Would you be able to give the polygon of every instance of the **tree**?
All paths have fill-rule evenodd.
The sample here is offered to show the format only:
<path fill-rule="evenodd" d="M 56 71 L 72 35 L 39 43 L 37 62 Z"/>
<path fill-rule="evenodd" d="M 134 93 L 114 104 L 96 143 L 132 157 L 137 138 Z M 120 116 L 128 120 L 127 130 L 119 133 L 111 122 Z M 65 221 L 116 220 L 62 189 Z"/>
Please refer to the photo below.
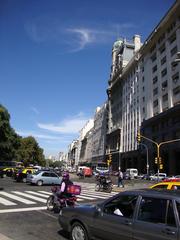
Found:
<path fill-rule="evenodd" d="M 40 165 L 45 166 L 45 159 L 43 153 L 43 149 L 40 148 L 37 142 L 34 137 L 30 136 L 29 137 L 23 138 L 21 139 L 21 143 L 20 147 L 17 152 L 18 158 L 19 161 L 23 162 L 25 166 L 29 166 L 27 165 L 32 164 L 34 165 L 36 164 Z"/>
<path fill-rule="evenodd" d="M 20 145 L 20 138 L 15 132 L 13 128 L 11 128 L 10 123 L 10 115 L 5 107 L 3 107 L 0 103 L 0 160 L 5 161 L 10 161 L 15 160 L 16 156 L 16 150 Z"/>

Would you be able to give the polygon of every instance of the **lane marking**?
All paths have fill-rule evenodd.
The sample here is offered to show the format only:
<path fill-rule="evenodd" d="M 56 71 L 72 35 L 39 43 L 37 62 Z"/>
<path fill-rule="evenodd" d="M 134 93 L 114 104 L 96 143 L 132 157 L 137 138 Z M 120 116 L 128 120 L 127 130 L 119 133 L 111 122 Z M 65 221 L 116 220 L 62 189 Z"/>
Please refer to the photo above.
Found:
<path fill-rule="evenodd" d="M 18 195 L 26 197 L 40 202 L 46 203 L 47 200 L 45 199 L 40 198 L 35 196 L 33 196 L 29 194 L 23 193 L 25 192 L 11 191 L 14 193 Z"/>
<path fill-rule="evenodd" d="M 13 194 L 8 193 L 1 191 L 0 194 L 1 195 L 5 196 L 12 199 L 16 200 L 25 204 L 37 204 L 34 202 L 29 200 L 16 196 Z"/>
<path fill-rule="evenodd" d="M 45 206 L 41 207 L 38 207 L 24 208 L 8 209 L 6 209 L 0 210 L 0 213 L 6 213 L 21 212 L 32 211 L 43 210 L 47 210 L 47 207 Z"/>
<path fill-rule="evenodd" d="M 43 193 L 49 195 L 53 194 L 50 192 L 43 191 L 39 191 L 37 192 Z"/>
<path fill-rule="evenodd" d="M 0 198 L 0 204 L 2 204 L 7 206 L 18 205 L 16 203 L 12 202 L 1 197 Z"/>
<path fill-rule="evenodd" d="M 24 191 L 27 193 L 39 196 L 46 198 L 49 196 L 46 195 L 41 193 L 30 191 Z"/>

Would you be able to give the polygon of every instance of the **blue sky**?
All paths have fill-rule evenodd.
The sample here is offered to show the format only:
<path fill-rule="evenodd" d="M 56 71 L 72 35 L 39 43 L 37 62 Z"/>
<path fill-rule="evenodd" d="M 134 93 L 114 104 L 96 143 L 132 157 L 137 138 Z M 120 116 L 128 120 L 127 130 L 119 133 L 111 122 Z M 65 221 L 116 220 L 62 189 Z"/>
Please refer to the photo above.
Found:
<path fill-rule="evenodd" d="M 106 93 L 110 71 L 111 61 L 111 51 L 113 43 L 118 37 L 125 37 L 131 40 L 134 34 L 140 34 L 143 42 L 174 2 L 174 0 L 131 0 L 127 1 L 113 0 L 21 0 L 0 0 L 0 80 L 1 84 L 0 99 L 0 103 L 6 107 L 11 116 L 11 126 L 23 137 L 31 135 L 35 137 L 40 145 L 44 150 L 45 155 L 56 155 L 60 151 L 66 151 L 69 144 L 79 136 L 79 131 L 89 118 L 93 117 L 96 107 L 102 105 L 107 98 Z"/>

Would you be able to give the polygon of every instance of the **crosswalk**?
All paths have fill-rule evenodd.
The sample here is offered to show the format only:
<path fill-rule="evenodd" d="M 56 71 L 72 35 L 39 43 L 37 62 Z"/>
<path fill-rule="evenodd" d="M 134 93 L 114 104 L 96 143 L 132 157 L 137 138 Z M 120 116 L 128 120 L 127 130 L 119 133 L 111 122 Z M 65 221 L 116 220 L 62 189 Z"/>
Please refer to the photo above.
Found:
<path fill-rule="evenodd" d="M 25 210 L 23 211 L 37 210 L 41 210 L 46 209 L 46 203 L 47 199 L 51 194 L 52 193 L 47 191 L 41 190 L 40 189 L 36 191 L 31 190 L 19 191 L 9 191 L 11 192 L 4 191 L 0 191 L 0 214 L 2 213 L 9 212 L 22 211 L 23 208 Z M 90 184 L 82 183 L 81 186 L 81 194 L 77 196 L 77 202 L 81 203 L 86 201 L 87 202 L 99 200 L 104 200 L 116 194 L 116 192 L 107 193 L 103 192 L 96 192 L 95 190 L 95 186 L 94 184 Z"/>

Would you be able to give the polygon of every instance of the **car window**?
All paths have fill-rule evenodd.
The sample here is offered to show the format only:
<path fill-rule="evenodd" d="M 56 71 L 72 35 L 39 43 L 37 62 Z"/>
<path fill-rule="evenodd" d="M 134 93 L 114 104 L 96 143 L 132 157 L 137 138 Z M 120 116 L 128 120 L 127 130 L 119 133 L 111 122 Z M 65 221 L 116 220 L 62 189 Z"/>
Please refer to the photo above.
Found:
<path fill-rule="evenodd" d="M 160 185 L 158 185 L 153 187 L 153 189 L 156 188 L 167 189 L 168 185 L 167 183 L 166 185 L 164 184 Z"/>
<path fill-rule="evenodd" d="M 108 214 L 125 217 L 130 218 L 134 217 L 133 216 L 134 211 L 137 200 L 137 196 L 133 195 L 124 195 L 119 197 L 118 197 L 112 200 L 106 204 L 103 211 L 107 214 Z"/>
<path fill-rule="evenodd" d="M 145 222 L 160 223 L 165 223 L 166 210 L 167 202 L 167 201 L 168 200 L 155 198 L 143 197 L 141 201 L 138 216 L 138 220 L 145 221 Z"/>
<path fill-rule="evenodd" d="M 55 178 L 59 177 L 54 173 L 50 173 L 51 178 L 52 177 L 57 177 Z"/>
<path fill-rule="evenodd" d="M 45 172 L 41 175 L 44 177 L 50 177 L 50 173 L 46 172 Z"/>
<path fill-rule="evenodd" d="M 180 186 L 175 184 L 174 183 L 171 187 L 172 190 L 180 190 Z"/>
<path fill-rule="evenodd" d="M 167 217 L 166 223 L 169 227 L 170 226 L 176 227 L 176 223 L 174 213 L 172 202 L 173 201 L 168 201 Z"/>

